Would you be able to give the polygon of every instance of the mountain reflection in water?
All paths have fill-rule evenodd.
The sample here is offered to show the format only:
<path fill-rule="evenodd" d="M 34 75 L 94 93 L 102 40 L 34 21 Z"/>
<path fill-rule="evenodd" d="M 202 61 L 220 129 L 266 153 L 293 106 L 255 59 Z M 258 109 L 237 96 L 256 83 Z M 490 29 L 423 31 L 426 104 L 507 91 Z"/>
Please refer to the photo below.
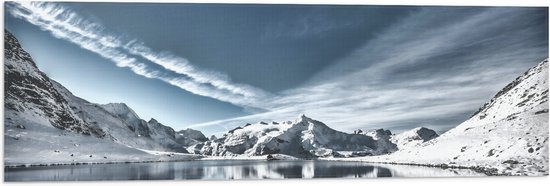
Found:
<path fill-rule="evenodd" d="M 363 178 L 386 177 L 433 177 L 466 176 L 478 176 L 482 175 L 469 170 L 458 170 L 398 165 L 380 165 L 361 162 L 321 161 L 304 160 L 282 161 L 240 160 L 201 160 L 197 161 L 145 163 L 115 164 L 77 165 L 42 167 L 18 168 L 5 168 L 5 181 L 32 181 L 95 180 L 173 180 L 196 179 L 273 179 L 296 178 Z"/>

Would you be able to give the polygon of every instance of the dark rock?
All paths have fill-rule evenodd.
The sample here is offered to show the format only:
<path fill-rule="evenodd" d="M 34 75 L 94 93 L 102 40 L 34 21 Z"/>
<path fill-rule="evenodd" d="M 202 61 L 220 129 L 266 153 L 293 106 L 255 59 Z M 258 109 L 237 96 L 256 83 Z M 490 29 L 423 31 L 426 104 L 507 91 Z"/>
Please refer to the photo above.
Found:
<path fill-rule="evenodd" d="M 538 111 L 534 113 L 535 115 L 539 114 L 548 113 L 549 110 L 548 109 L 545 109 Z"/>
<path fill-rule="evenodd" d="M 519 162 L 515 160 L 507 160 L 502 163 L 504 164 L 518 164 Z"/>
<path fill-rule="evenodd" d="M 235 130 L 242 129 L 242 127 L 237 127 L 233 129 L 228 131 L 228 133 L 231 133 L 232 134 Z"/>
<path fill-rule="evenodd" d="M 492 149 L 488 152 L 487 156 L 489 157 L 494 155 L 495 153 L 494 154 L 494 149 Z"/>
<path fill-rule="evenodd" d="M 218 138 L 214 135 L 210 135 L 212 136 L 208 139 L 210 140 L 214 141 L 212 140 L 217 140 Z"/>

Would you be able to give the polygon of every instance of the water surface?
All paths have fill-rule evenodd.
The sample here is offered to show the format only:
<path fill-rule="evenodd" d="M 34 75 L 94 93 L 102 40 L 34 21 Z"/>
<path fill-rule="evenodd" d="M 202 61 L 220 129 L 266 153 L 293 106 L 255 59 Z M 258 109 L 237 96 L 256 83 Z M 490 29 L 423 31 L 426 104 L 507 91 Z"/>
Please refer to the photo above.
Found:
<path fill-rule="evenodd" d="M 447 169 L 399 165 L 383 165 L 358 162 L 325 161 L 303 160 L 281 161 L 249 160 L 199 160 L 197 161 L 142 163 L 118 164 L 72 165 L 41 167 L 13 168 L 5 168 L 5 181 L 48 181 L 111 180 L 175 180 L 198 179 L 273 179 L 296 178 L 365 178 L 388 177 L 439 177 L 462 176 L 479 176 L 483 175 L 470 170 L 458 169 Z"/>

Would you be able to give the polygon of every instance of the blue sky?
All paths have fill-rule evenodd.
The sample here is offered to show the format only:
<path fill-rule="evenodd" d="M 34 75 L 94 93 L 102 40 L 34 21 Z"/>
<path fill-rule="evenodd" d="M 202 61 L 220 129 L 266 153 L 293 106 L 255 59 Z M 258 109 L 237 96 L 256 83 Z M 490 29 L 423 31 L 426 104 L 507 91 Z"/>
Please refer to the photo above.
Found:
<path fill-rule="evenodd" d="M 301 112 L 336 129 L 349 132 L 358 129 L 388 128 L 397 132 L 419 126 L 426 126 L 443 132 L 465 120 L 504 86 L 532 66 L 548 57 L 548 8 L 376 6 L 246 5 L 197 4 L 81 3 L 39 4 L 6 4 L 5 27 L 16 36 L 33 57 L 41 70 L 65 86 L 76 95 L 95 103 L 125 102 L 145 120 L 152 117 L 178 130 L 190 127 L 201 130 L 208 134 L 217 134 L 249 122 L 294 120 Z"/>

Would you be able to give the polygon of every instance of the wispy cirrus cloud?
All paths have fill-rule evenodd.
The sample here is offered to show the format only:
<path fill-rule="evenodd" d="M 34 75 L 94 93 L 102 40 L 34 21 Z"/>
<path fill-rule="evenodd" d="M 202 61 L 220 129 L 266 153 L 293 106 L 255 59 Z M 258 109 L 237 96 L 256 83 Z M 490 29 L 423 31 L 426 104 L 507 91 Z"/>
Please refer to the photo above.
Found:
<path fill-rule="evenodd" d="M 21 18 L 39 27 L 52 33 L 55 37 L 66 40 L 95 53 L 114 62 L 119 67 L 125 67 L 130 69 L 137 74 L 149 78 L 158 79 L 192 93 L 203 96 L 209 97 L 234 104 L 239 106 L 255 108 L 262 105 L 257 105 L 258 100 L 270 94 L 258 88 L 247 85 L 232 82 L 228 76 L 218 72 L 200 69 L 193 65 L 185 58 L 166 52 L 156 52 L 137 39 L 128 40 L 119 35 L 113 34 L 101 25 L 86 19 L 80 16 L 66 7 L 58 4 L 46 2 L 9 2 L 7 10 L 14 16 Z M 162 66 L 162 70 L 151 68 L 152 64 Z"/>
<path fill-rule="evenodd" d="M 441 132 L 453 127 L 465 120 L 478 108 L 509 82 L 540 61 L 548 57 L 548 18 L 547 9 L 527 8 L 504 8 L 428 7 L 420 10 L 397 22 L 330 67 L 319 73 L 303 86 L 283 92 L 269 100 L 269 112 L 243 117 L 197 124 L 191 127 L 204 129 L 215 125 L 237 126 L 247 122 L 268 121 L 274 120 L 285 121 L 302 113 L 322 121 L 339 130 L 350 131 L 359 128 L 388 128 L 398 132 L 419 126 L 428 126 Z"/>

